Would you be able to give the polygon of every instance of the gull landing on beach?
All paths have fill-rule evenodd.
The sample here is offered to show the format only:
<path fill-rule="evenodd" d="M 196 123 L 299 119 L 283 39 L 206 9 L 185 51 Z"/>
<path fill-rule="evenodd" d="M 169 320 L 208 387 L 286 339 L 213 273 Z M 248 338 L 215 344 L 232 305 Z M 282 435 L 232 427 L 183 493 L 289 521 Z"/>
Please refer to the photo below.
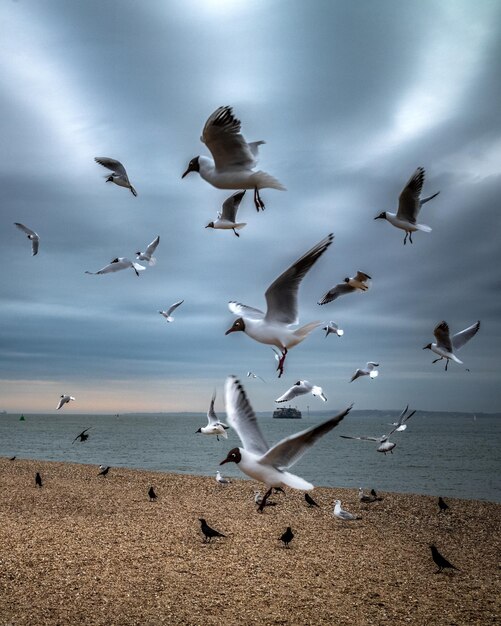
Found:
<path fill-rule="evenodd" d="M 243 228 L 247 223 L 236 223 L 236 214 L 242 199 L 245 193 L 245 190 L 236 193 L 229 197 L 222 205 L 222 211 L 218 213 L 216 221 L 212 221 L 207 224 L 206 228 L 233 230 L 234 234 L 238 237 L 241 236 L 236 231 Z"/>
<path fill-rule="evenodd" d="M 226 335 L 233 332 L 242 331 L 256 341 L 274 346 L 282 351 L 278 361 L 277 371 L 281 377 L 285 360 L 288 350 L 301 342 L 316 328 L 323 323 L 319 321 L 311 322 L 297 329 L 290 328 L 298 323 L 298 292 L 301 281 L 314 264 L 332 243 L 334 235 L 330 234 L 308 251 L 281 274 L 268 288 L 265 293 L 267 308 L 266 314 L 258 309 L 233 301 L 228 302 L 230 311 L 239 316 L 230 329 L 226 330 Z"/>
<path fill-rule="evenodd" d="M 31 241 L 32 247 L 32 257 L 38 253 L 40 237 L 37 233 L 24 225 L 24 224 L 15 222 L 17 228 L 26 234 L 28 239 Z"/>
<path fill-rule="evenodd" d="M 399 204 L 397 214 L 384 211 L 373 219 L 385 219 L 395 227 L 405 231 L 404 244 L 405 245 L 408 237 L 412 245 L 412 233 L 418 230 L 425 232 L 431 232 L 431 228 L 424 224 L 418 224 L 416 220 L 422 205 L 436 197 L 441 192 L 437 192 L 432 195 L 422 199 L 420 198 L 425 176 L 425 171 L 423 167 L 418 167 L 405 186 L 399 197 Z"/>
<path fill-rule="evenodd" d="M 254 189 L 254 202 L 257 211 L 264 210 L 265 206 L 258 191 L 264 188 L 273 188 L 279 190 L 286 189 L 277 179 L 262 171 L 254 171 L 258 158 L 258 147 L 264 143 L 263 141 L 247 143 L 241 133 L 241 122 L 233 114 L 232 108 L 228 106 L 221 106 L 207 119 L 202 133 L 201 140 L 211 152 L 213 158 L 202 156 L 194 157 L 189 163 L 187 170 L 183 173 L 182 179 L 191 172 L 198 172 L 202 178 L 215 187 L 221 189 Z"/>
<path fill-rule="evenodd" d="M 129 189 L 134 196 L 138 196 L 135 189 L 131 184 L 129 180 L 125 169 L 121 162 L 112 158 L 104 157 L 95 157 L 95 161 L 99 164 L 112 171 L 112 174 L 106 178 L 106 182 L 112 182 L 119 186 L 121 186 Z"/>
<path fill-rule="evenodd" d="M 305 491 L 312 490 L 315 486 L 298 476 L 285 471 L 299 460 L 320 438 L 336 427 L 351 410 L 352 404 L 337 415 L 320 424 L 285 438 L 270 448 L 266 442 L 259 428 L 255 414 L 238 379 L 231 375 L 225 382 L 225 401 L 228 422 L 238 435 L 242 443 L 242 447 L 233 448 L 219 465 L 231 462 L 236 463 L 241 471 L 253 479 L 264 483 L 268 489 L 258 510 L 262 512 L 266 504 L 266 500 L 272 492 L 273 488 L 286 486 Z"/>
<path fill-rule="evenodd" d="M 451 338 L 447 322 L 443 321 L 434 328 L 434 335 L 437 342 L 427 344 L 423 349 L 429 349 L 440 357 L 431 362 L 434 363 L 446 358 L 445 370 L 447 372 L 449 359 L 459 364 L 464 363 L 454 354 L 465 345 L 478 331 L 480 327 L 480 321 L 455 334 Z"/>

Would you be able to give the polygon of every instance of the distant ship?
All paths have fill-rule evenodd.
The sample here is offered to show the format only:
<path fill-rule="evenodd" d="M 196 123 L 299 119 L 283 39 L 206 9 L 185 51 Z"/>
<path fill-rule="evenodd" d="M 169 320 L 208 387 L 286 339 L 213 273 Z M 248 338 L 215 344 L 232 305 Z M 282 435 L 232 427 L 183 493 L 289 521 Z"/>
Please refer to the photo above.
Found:
<path fill-rule="evenodd" d="M 302 416 L 301 412 L 297 409 L 292 407 L 280 407 L 274 410 L 272 417 L 274 418 L 287 419 L 300 419 Z"/>

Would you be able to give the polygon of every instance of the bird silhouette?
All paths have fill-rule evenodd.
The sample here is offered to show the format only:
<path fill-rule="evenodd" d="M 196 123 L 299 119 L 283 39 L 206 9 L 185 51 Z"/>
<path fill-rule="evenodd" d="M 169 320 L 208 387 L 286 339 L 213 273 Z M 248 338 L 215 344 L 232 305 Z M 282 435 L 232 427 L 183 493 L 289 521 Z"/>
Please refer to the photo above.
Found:
<path fill-rule="evenodd" d="M 154 490 L 153 486 L 150 486 L 149 491 L 148 489 L 148 494 L 150 501 L 156 501 L 157 497 L 157 495 Z"/>
<path fill-rule="evenodd" d="M 87 428 L 78 435 L 75 438 L 72 443 L 72 444 L 79 439 L 81 443 L 82 442 L 85 442 L 89 437 L 89 435 L 85 433 L 92 427 L 88 427 L 90 428 Z"/>
<path fill-rule="evenodd" d="M 382 501 L 383 499 L 382 497 L 378 496 L 375 490 L 373 489 L 372 488 L 370 494 L 378 501 Z"/>
<path fill-rule="evenodd" d="M 444 501 L 442 497 L 439 497 L 438 499 L 439 513 L 444 512 L 444 514 L 446 510 L 449 509 L 449 505 Z"/>
<path fill-rule="evenodd" d="M 450 568 L 459 571 L 456 567 L 449 562 L 438 550 L 434 545 L 430 545 L 433 560 L 438 567 L 438 570 L 434 573 L 440 573 L 443 569 Z"/>
<path fill-rule="evenodd" d="M 36 486 L 41 488 L 42 486 L 42 481 L 41 476 L 39 472 L 36 472 L 35 481 Z"/>
<path fill-rule="evenodd" d="M 201 523 L 201 529 L 204 536 L 204 542 L 209 543 L 213 537 L 225 537 L 227 536 L 214 529 L 209 526 L 204 518 L 198 518 Z"/>
<path fill-rule="evenodd" d="M 13 461 L 17 458 L 15 454 L 14 456 L 10 457 L 9 460 L 12 461 Z"/>
<path fill-rule="evenodd" d="M 286 530 L 281 536 L 279 539 L 283 542 L 285 548 L 288 548 L 290 543 L 294 537 L 294 535 L 292 531 L 290 526 L 288 526 Z"/>
<path fill-rule="evenodd" d="M 303 495 L 305 496 L 305 500 L 309 508 L 316 507 L 320 508 L 319 506 L 310 495 L 307 492 Z"/>
<path fill-rule="evenodd" d="M 98 476 L 101 476 L 106 477 L 108 473 L 111 468 L 112 467 L 108 466 L 104 468 L 98 473 Z"/>

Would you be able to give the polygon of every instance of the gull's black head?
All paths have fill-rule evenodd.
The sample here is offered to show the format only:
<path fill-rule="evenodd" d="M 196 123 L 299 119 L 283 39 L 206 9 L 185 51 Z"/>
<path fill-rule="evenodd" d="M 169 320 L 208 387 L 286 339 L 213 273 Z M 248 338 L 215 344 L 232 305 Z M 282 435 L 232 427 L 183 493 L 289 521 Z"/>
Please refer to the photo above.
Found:
<path fill-rule="evenodd" d="M 119 262 L 119 258 L 116 258 L 112 260 L 111 263 L 117 263 Z"/>
<path fill-rule="evenodd" d="M 201 430 L 201 426 L 196 432 L 195 434 L 203 432 Z"/>
<path fill-rule="evenodd" d="M 240 331 L 245 331 L 245 323 L 243 319 L 244 318 L 239 318 L 233 323 L 232 327 L 225 332 L 225 336 L 233 332 Z"/>
<path fill-rule="evenodd" d="M 386 219 L 386 212 L 383 212 L 381 213 L 377 216 L 374 218 L 374 220 L 379 219 Z"/>
<path fill-rule="evenodd" d="M 430 342 L 429 344 L 428 344 L 422 348 L 424 349 L 422 350 L 427 349 L 431 349 L 432 345 Z"/>
<path fill-rule="evenodd" d="M 301 385 L 301 381 L 297 381 L 294 385 L 295 386 L 299 386 Z"/>
<path fill-rule="evenodd" d="M 227 457 L 219 464 L 222 465 L 228 462 L 233 462 L 238 464 L 241 460 L 241 455 L 240 451 L 238 447 L 236 447 L 229 451 Z"/>
<path fill-rule="evenodd" d="M 106 182 L 113 182 L 113 175 L 110 175 L 106 180 Z"/>
<path fill-rule="evenodd" d="M 199 172 L 199 157 L 197 156 L 190 160 L 187 170 L 183 173 L 182 178 L 183 178 L 188 174 L 191 172 Z"/>
<path fill-rule="evenodd" d="M 349 277 L 345 277 L 343 280 L 344 282 L 349 283 L 350 279 Z"/>
<path fill-rule="evenodd" d="M 214 228 L 214 223 L 212 220 L 211 222 L 207 224 L 205 228 Z"/>

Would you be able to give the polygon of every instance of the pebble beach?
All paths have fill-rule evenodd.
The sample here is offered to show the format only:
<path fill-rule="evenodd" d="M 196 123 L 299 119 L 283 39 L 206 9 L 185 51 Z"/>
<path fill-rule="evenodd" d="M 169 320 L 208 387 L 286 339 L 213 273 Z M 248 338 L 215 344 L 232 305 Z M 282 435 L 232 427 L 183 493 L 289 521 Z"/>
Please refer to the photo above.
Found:
<path fill-rule="evenodd" d="M 202 625 L 235 624 L 498 624 L 501 618 L 500 588 L 501 572 L 501 505 L 492 502 L 447 498 L 450 510 L 439 515 L 436 497 L 411 494 L 380 493 L 384 500 L 368 505 L 359 504 L 357 490 L 318 487 L 311 493 L 321 509 L 308 509 L 301 492 L 291 490 L 272 496 L 277 505 L 258 514 L 252 495 L 263 486 L 248 480 L 233 480 L 229 486 L 219 486 L 214 478 L 114 468 L 103 478 L 96 466 L 0 458 L 0 625 L 117 625 L 198 624 Z M 458 570 L 437 574 L 429 546 L 432 542 Z M 332 517 L 333 500 L 340 499 L 344 508 L 362 517 L 347 524 Z M 198 518 L 227 536 L 204 543 Z M 295 536 L 287 550 L 278 539 L 289 525 Z M 147 492 L 153 485 L 159 500 L 150 503 Z M 35 488 L 35 472 L 42 474 L 43 488 Z"/>

